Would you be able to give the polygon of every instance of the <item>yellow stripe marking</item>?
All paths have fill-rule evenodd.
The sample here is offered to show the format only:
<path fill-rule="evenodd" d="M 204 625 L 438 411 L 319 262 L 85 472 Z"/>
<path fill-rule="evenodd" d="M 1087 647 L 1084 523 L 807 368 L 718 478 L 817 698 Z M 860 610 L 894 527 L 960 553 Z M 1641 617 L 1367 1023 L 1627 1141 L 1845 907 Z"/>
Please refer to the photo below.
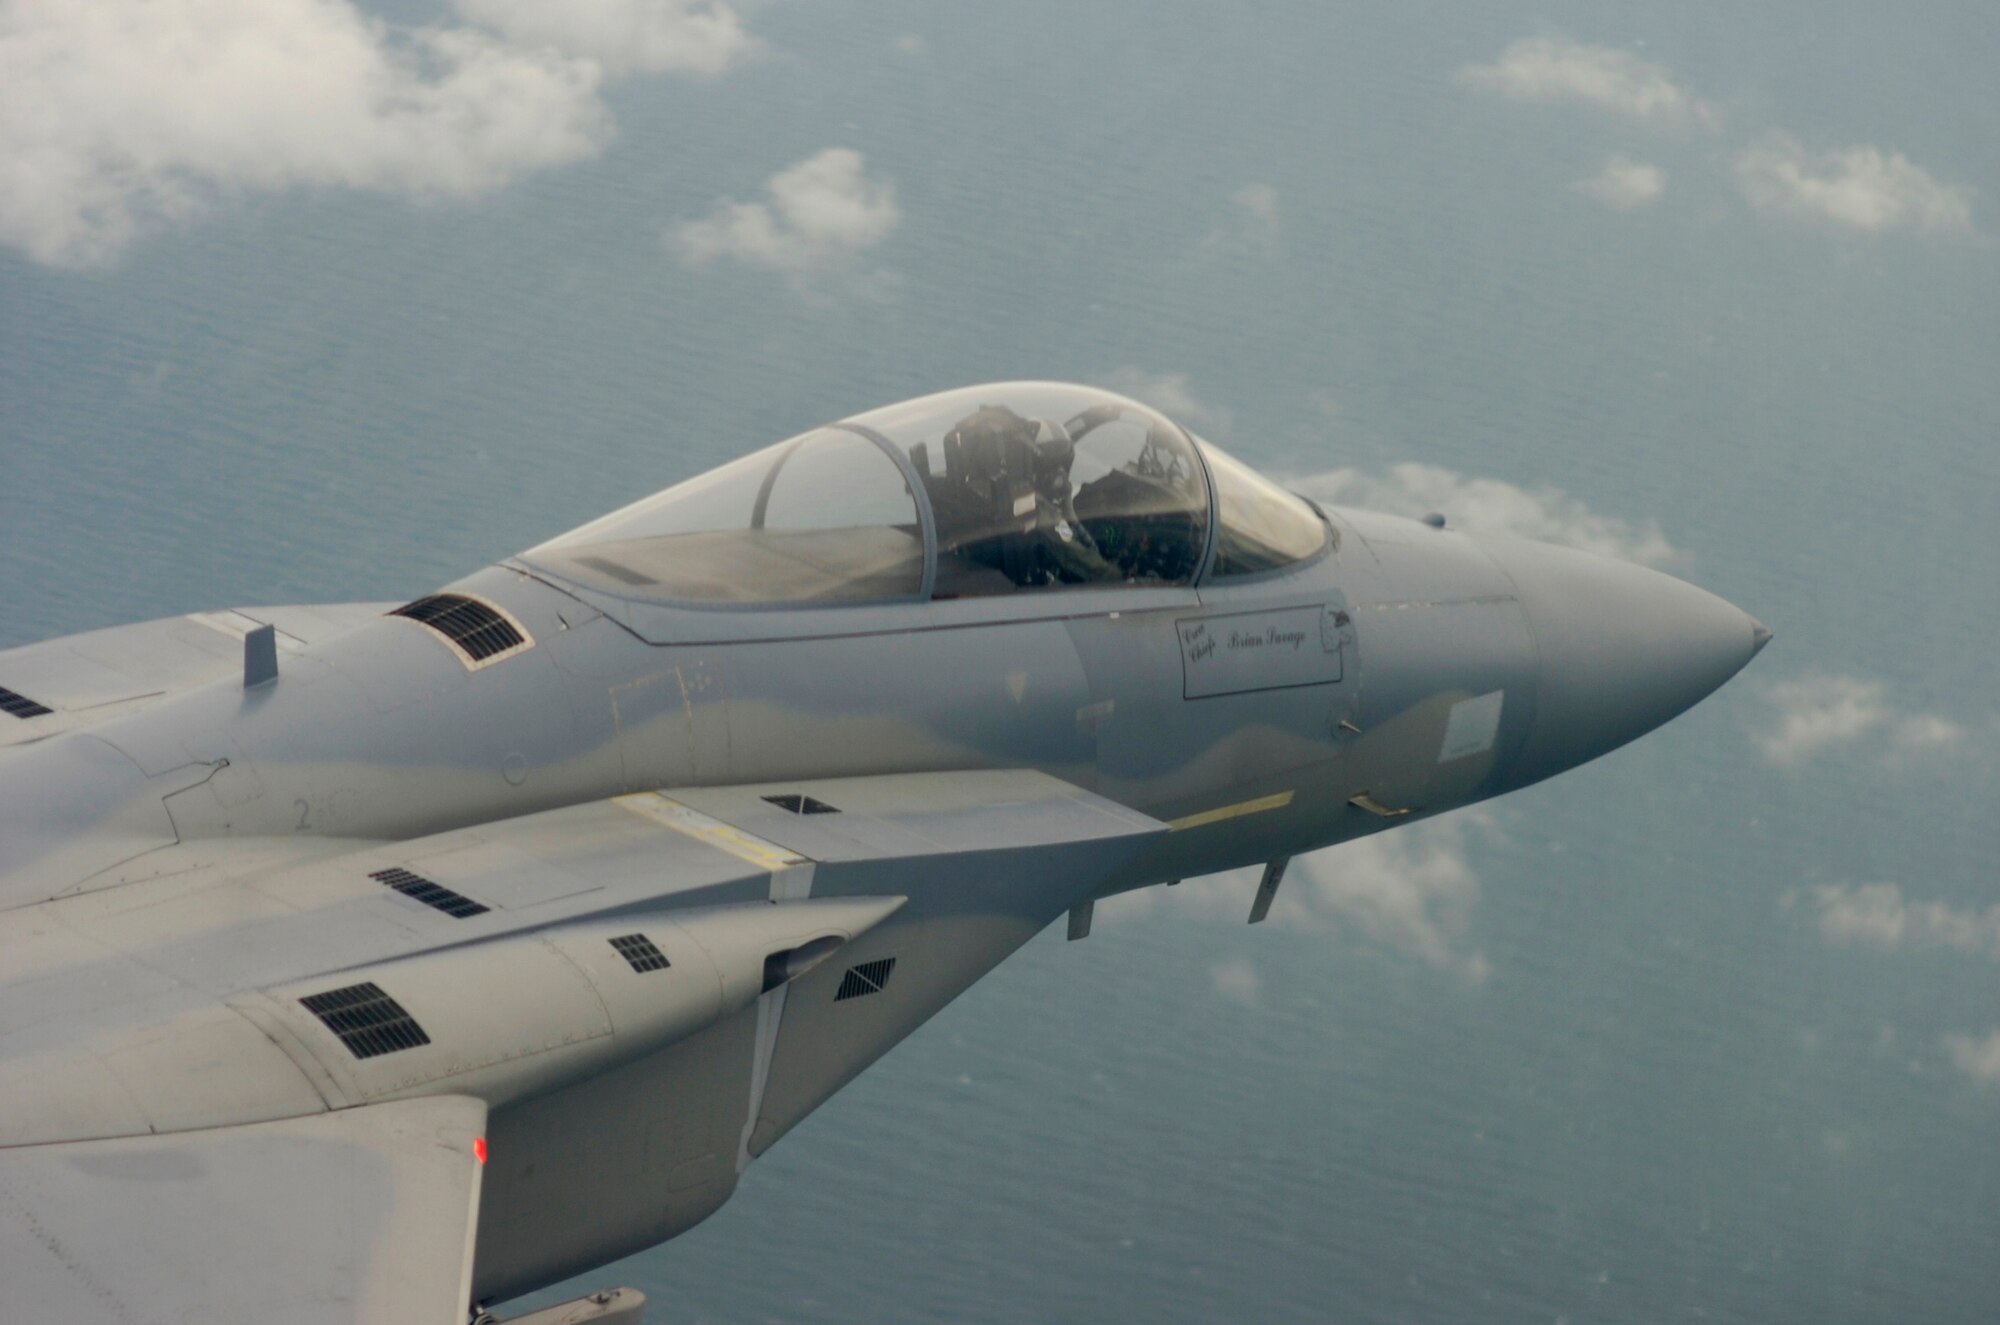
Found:
<path fill-rule="evenodd" d="M 1289 805 L 1295 796 L 1291 789 L 1279 793 L 1220 807 L 1169 821 L 1169 831 L 1177 831 L 1204 826 L 1234 818 L 1282 808 Z"/>
<path fill-rule="evenodd" d="M 657 792 L 646 792 L 615 797 L 613 803 L 663 826 L 690 836 L 757 866 L 774 871 L 805 863 L 809 859 L 686 806 Z"/>

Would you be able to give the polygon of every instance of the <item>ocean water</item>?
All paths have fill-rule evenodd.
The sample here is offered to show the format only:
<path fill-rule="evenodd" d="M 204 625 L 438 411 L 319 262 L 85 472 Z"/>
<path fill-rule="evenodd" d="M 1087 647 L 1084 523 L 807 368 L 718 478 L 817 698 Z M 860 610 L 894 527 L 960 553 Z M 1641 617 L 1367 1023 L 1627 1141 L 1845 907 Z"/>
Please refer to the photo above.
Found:
<path fill-rule="evenodd" d="M 732 1204 L 691 1234 L 568 1286 L 639 1285 L 657 1321 L 1978 1321 L 2000 1317 L 2000 838 L 1991 657 L 2000 643 L 2000 101 L 1991 88 L 2000 24 L 1988 7 L 1525 5 L 927 5 L 793 0 L 744 10 L 764 54 L 715 77 L 629 74 L 603 92 L 617 134 L 600 152 L 465 201 L 421 202 L 365 189 L 235 187 L 83 271 L 0 248 L 0 647 L 121 621 L 235 604 L 405 598 L 731 456 L 828 418 L 951 384 L 1034 375 L 1099 381 L 1149 395 L 1249 461 L 1304 482 L 1573 538 L 1595 526 L 1763 618 L 1778 638 L 1743 676 L 1687 716 L 1620 753 L 1475 813 L 1327 854 L 1298 873 L 1270 925 L 1245 927 L 1251 880 L 1213 879 L 1103 907 L 1087 943 L 1045 933 L 753 1165 Z M 779 271 L 744 258 L 689 264 L 669 233 L 836 146 L 896 200 L 875 242 Z M 1634 164 L 1613 207 L 1582 188 L 1617 154 Z M 375 11 L 396 24 L 459 21 L 415 2 Z M 1792 191 L 1755 201 L 1760 160 Z M 1540 37 L 1543 64 L 1502 53 Z"/>

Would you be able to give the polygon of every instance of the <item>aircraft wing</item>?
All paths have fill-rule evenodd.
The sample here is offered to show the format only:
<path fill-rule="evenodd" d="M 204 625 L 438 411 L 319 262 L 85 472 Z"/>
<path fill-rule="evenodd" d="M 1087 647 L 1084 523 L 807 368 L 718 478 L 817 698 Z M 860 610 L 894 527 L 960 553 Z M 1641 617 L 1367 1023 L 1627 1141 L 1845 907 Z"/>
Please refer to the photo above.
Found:
<path fill-rule="evenodd" d="M 280 653 L 332 635 L 385 612 L 395 604 L 361 603 L 226 609 L 97 630 L 0 651 L 0 707 L 23 721 L 0 720 L 0 749 L 92 724 L 218 678 L 242 673 L 244 635 L 262 625 L 273 625 Z"/>
<path fill-rule="evenodd" d="M 0 1150 L 0 1257 L 7 1269 L 0 1291 L 7 1319 L 80 1325 L 200 1322 L 204 1325 L 456 1325 L 464 1319 L 482 1169 L 474 1145 L 485 1125 L 486 1107 L 464 1096 L 435 1096 L 295 1119 L 175 1134 Z"/>
<path fill-rule="evenodd" d="M 1052 920 L 1097 893 L 1169 826 L 1054 777 L 1030 770 L 963 770 L 646 791 L 420 837 L 286 860 L 295 843 L 223 839 L 166 848 L 155 875 L 0 912 L 0 1143 L 0 1270 L 0 1320 L 422 1322 L 462 1309 L 469 1238 L 478 1245 L 473 1293 L 502 1298 L 599 1255 L 602 1228 L 672 1229 L 660 1211 L 714 1209 L 748 1164 L 833 1093 Z M 372 1040 L 328 1012 L 365 989 L 397 1033 Z M 672 1091 L 671 1126 L 632 1142 L 631 1119 L 656 1115 L 661 1090 Z M 482 1175 L 465 1161 L 490 1106 L 494 1165 Z"/>

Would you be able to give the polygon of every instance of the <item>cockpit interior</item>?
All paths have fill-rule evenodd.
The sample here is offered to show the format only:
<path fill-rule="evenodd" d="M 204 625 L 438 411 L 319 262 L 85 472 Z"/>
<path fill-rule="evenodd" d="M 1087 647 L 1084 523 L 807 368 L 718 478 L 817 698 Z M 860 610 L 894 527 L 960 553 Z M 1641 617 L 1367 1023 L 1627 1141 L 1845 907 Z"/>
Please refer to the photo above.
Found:
<path fill-rule="evenodd" d="M 687 481 L 523 554 L 534 569 L 621 597 L 716 605 L 801 604 L 980 597 L 1068 587 L 1189 585 L 1205 573 L 1208 580 L 1268 571 L 1314 558 L 1329 544 L 1330 530 L 1317 510 L 1139 403 L 1092 388 L 1046 383 L 1012 383 L 955 390 L 886 407 L 799 435 Z"/>

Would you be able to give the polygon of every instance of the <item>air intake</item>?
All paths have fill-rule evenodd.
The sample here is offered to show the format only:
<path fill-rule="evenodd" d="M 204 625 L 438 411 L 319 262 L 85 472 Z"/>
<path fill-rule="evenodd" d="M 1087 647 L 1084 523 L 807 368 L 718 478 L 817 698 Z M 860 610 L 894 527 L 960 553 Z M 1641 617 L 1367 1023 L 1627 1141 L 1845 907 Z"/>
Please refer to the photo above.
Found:
<path fill-rule="evenodd" d="M 836 1002 L 880 992 L 885 986 L 896 963 L 896 958 L 883 958 L 851 968 L 846 972 L 835 996 Z"/>
<path fill-rule="evenodd" d="M 455 918 L 467 918 L 488 912 L 491 908 L 402 868 L 393 867 L 371 873 L 370 877 L 400 893 Z"/>
<path fill-rule="evenodd" d="M 419 622 L 439 634 L 457 650 L 469 667 L 481 667 L 528 648 L 532 642 L 518 623 L 492 604 L 460 594 L 437 594 L 421 598 L 389 613 Z"/>
<path fill-rule="evenodd" d="M 371 981 L 302 998 L 299 1002 L 335 1033 L 358 1060 L 430 1044 L 429 1037 L 404 1008 Z"/>
<path fill-rule="evenodd" d="M 20 719 L 26 719 L 51 714 L 53 710 L 13 691 L 0 686 L 0 711 L 4 711 Z"/>

